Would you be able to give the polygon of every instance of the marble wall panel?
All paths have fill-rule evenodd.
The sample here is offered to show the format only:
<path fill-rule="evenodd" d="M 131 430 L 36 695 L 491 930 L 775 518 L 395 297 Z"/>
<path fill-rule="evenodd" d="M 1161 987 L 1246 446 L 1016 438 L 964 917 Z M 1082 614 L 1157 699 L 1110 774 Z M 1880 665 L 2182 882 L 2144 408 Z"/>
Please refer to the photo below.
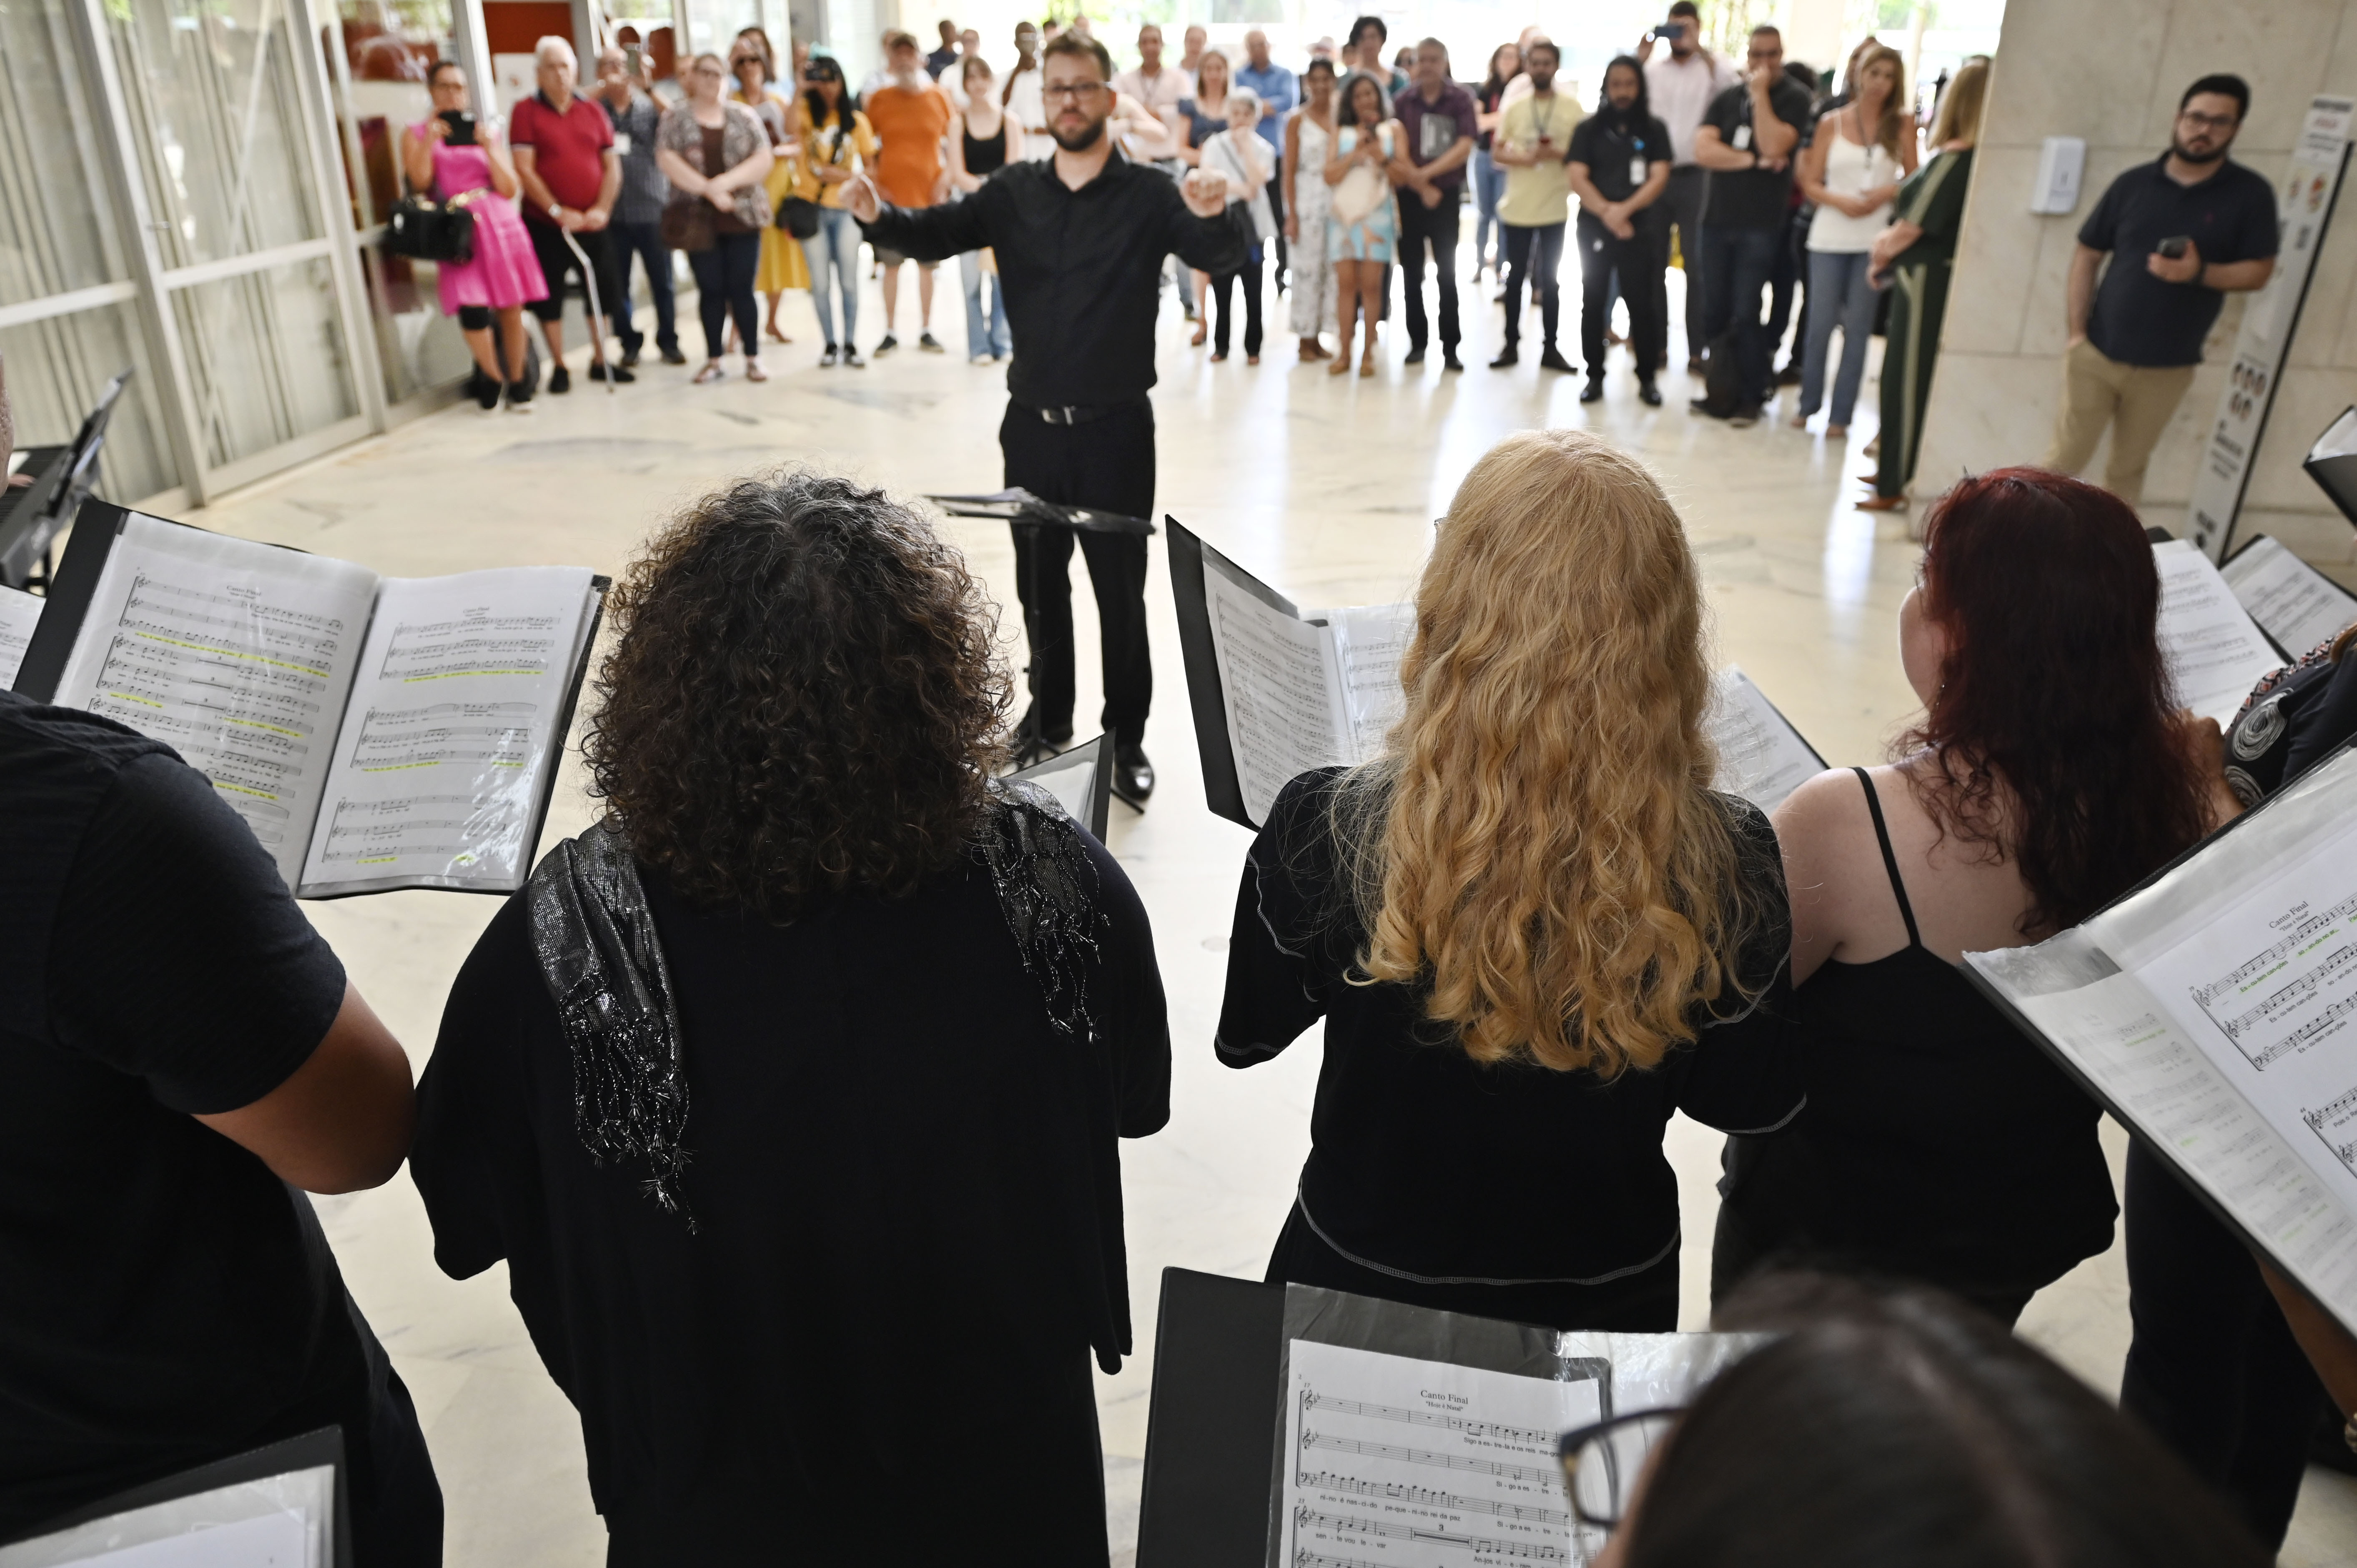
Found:
<path fill-rule="evenodd" d="M 2350 26 L 2345 0 L 2265 0 L 2250 5 L 2170 5 L 2166 45 L 2150 81 L 2151 98 L 2137 124 L 2156 148 L 2167 145 L 2179 99 L 2186 86 L 2203 75 L 2223 71 L 2241 75 L 2253 85 L 2253 101 L 2245 124 L 2237 138 L 2238 152 L 2272 173 L 2276 166 L 2255 155 L 2291 147 L 2309 97 L 2325 88 L 2325 71 L 2339 34 Z"/>
<path fill-rule="evenodd" d="M 1984 132 L 1987 145 L 2037 146 L 2046 135 L 2072 134 L 2097 143 L 2117 140 L 2125 129 L 2142 125 L 2154 76 L 2167 48 L 2174 4 L 2107 6 L 2050 4 L 2019 4 L 2007 8 Z"/>
<path fill-rule="evenodd" d="M 1995 146 L 1979 149 L 1975 157 L 1972 189 L 1942 341 L 1947 349 L 1978 353 L 2017 353 L 2028 299 L 2039 269 L 2019 264 L 2025 258 L 2042 257 L 2050 229 L 2068 229 L 2071 219 L 2031 214 L 2027 200 L 2036 177 L 2038 155 L 2035 149 Z"/>
<path fill-rule="evenodd" d="M 2046 449 L 2059 392 L 2057 369 L 2051 361 L 2024 356 L 1943 353 L 1935 371 L 1931 407 L 1918 462 L 1914 493 L 1920 499 L 1935 495 L 1965 473 L 2040 460 Z"/>

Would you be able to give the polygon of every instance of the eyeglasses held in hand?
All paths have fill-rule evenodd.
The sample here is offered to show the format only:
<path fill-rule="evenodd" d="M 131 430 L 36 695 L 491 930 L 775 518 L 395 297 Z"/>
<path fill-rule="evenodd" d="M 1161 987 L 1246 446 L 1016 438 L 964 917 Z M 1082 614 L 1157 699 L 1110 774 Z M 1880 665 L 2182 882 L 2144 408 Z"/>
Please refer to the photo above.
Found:
<path fill-rule="evenodd" d="M 1076 102 L 1084 102 L 1107 91 L 1104 84 L 1092 82 L 1043 85 L 1043 100 L 1052 101 L 1062 97 Z"/>
<path fill-rule="evenodd" d="M 1577 1519 L 1586 1524 L 1611 1531 L 1625 1520 L 1652 1452 L 1684 1413 L 1679 1408 L 1659 1408 L 1621 1414 L 1562 1434 L 1558 1451 L 1565 1473 L 1566 1492 Z"/>

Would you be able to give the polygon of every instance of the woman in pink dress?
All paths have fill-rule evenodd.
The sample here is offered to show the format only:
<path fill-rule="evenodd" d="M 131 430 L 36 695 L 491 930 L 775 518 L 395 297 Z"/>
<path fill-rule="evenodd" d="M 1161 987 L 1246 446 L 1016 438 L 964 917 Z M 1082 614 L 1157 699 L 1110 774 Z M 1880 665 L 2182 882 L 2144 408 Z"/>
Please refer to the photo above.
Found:
<path fill-rule="evenodd" d="M 468 263 L 438 263 L 438 290 L 445 315 L 456 315 L 479 371 L 475 395 L 486 413 L 499 407 L 502 384 L 511 408 L 528 413 L 533 387 L 527 374 L 522 306 L 546 297 L 546 284 L 512 199 L 520 187 L 507 153 L 490 126 L 472 116 L 465 71 L 455 61 L 441 60 L 428 73 L 435 116 L 403 132 L 404 167 L 412 188 L 448 204 L 462 198 L 473 220 L 473 256 Z M 500 332 L 500 350 L 494 350 L 490 329 L 496 314 Z"/>

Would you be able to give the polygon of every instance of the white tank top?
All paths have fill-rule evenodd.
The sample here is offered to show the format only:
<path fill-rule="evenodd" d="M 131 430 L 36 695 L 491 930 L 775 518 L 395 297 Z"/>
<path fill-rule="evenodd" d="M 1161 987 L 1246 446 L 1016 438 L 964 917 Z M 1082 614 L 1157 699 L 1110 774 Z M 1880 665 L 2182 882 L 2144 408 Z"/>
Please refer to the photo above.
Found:
<path fill-rule="evenodd" d="M 1863 146 L 1849 140 L 1836 122 L 1846 117 L 1846 110 L 1821 124 L 1819 134 L 1832 137 L 1823 180 L 1828 190 L 1855 197 L 1877 187 L 1895 183 L 1901 170 L 1896 159 L 1878 143 Z M 1889 201 L 1865 217 L 1854 217 L 1822 204 L 1816 209 L 1806 241 L 1808 250 L 1830 252 L 1862 252 L 1870 249 L 1876 237 L 1889 223 L 1893 206 Z"/>

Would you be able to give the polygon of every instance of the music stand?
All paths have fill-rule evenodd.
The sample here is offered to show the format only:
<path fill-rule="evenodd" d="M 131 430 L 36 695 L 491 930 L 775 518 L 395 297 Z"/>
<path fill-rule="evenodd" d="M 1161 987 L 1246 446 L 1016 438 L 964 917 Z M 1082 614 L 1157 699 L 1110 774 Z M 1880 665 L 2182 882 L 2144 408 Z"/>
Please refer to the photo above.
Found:
<path fill-rule="evenodd" d="M 1013 488 L 985 494 L 960 495 L 930 494 L 925 497 L 950 516 L 1002 519 L 1018 529 L 1062 528 L 1070 531 L 1153 535 L 1157 531 L 1151 521 L 1093 509 L 1048 502 L 1024 489 Z M 1035 703 L 1014 736 L 1014 760 L 1019 768 L 1051 758 L 1059 753 L 1037 732 Z M 1036 549 L 1028 553 L 1021 594 L 1027 605 L 1037 606 L 1040 601 Z M 1031 645 L 1027 668 L 1027 689 L 1035 674 L 1039 650 Z"/>
<path fill-rule="evenodd" d="M 76 513 L 97 482 L 99 458 L 113 411 L 136 368 L 127 368 L 111 380 L 70 444 L 59 448 L 33 448 L 27 468 L 35 473 L 34 484 L 22 490 L 0 492 L 0 584 L 23 590 L 39 586 L 45 593 L 52 581 L 49 553 L 56 537 Z"/>

